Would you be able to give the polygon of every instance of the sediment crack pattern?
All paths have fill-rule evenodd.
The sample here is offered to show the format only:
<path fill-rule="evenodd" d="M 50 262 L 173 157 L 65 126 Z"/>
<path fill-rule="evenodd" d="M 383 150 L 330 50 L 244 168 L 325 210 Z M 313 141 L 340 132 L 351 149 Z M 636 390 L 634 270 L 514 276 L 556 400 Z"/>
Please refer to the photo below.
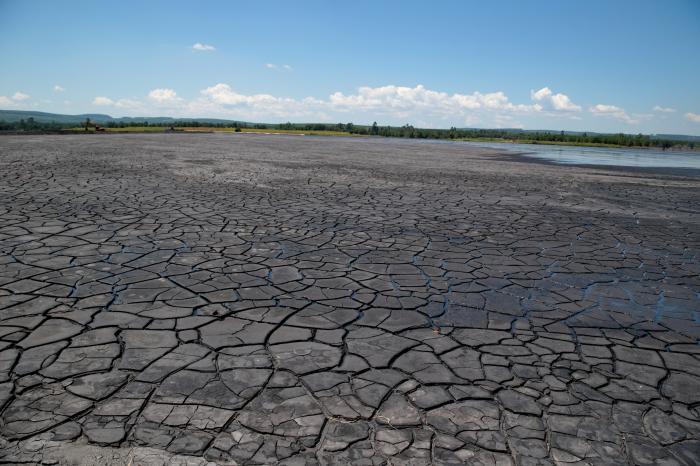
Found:
<path fill-rule="evenodd" d="M 82 464 L 94 455 L 118 465 L 136 457 L 136 464 L 251 464 L 700 465 L 700 179 L 647 172 L 545 165 L 467 145 L 369 139 L 217 134 L 156 134 L 152 135 L 4 136 L 0 143 L 0 462 Z"/>

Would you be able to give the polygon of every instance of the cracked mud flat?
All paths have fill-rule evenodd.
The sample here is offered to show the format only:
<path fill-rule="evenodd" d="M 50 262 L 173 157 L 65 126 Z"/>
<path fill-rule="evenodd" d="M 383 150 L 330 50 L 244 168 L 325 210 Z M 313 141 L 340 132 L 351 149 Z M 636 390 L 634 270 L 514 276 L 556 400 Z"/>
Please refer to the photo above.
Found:
<path fill-rule="evenodd" d="M 633 171 L 553 166 L 504 158 L 498 151 L 466 146 L 386 140 L 209 134 L 2 137 L 0 146 L 0 463 L 177 465 L 234 464 L 400 464 L 547 465 L 620 464 L 695 465 L 700 463 L 700 258 L 700 179 Z"/>

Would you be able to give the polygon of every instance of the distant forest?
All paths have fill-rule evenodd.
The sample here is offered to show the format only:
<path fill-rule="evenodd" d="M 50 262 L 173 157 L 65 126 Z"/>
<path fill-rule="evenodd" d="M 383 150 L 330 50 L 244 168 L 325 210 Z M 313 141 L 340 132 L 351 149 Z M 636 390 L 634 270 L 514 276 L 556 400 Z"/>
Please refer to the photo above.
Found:
<path fill-rule="evenodd" d="M 107 128 L 152 127 L 186 127 L 231 128 L 238 130 L 246 128 L 276 130 L 323 131 L 344 132 L 357 135 L 424 139 L 459 140 L 483 140 L 537 144 L 610 145 L 632 147 L 649 147 L 666 149 L 675 148 L 684 148 L 695 149 L 700 143 L 693 141 L 659 138 L 641 134 L 636 135 L 620 133 L 613 134 L 595 133 L 584 133 L 545 131 L 529 131 L 513 129 L 463 129 L 453 127 L 449 129 L 436 129 L 416 128 L 411 125 L 397 126 L 381 126 L 376 123 L 369 125 L 358 125 L 351 123 L 328 124 L 324 123 L 290 123 L 274 124 L 239 122 L 234 121 L 221 123 L 192 120 L 176 120 L 151 122 L 140 120 L 136 121 L 109 121 L 99 124 Z M 77 122 L 41 122 L 31 118 L 8 122 L 0 120 L 0 131 L 55 131 L 73 128 L 81 124 Z"/>

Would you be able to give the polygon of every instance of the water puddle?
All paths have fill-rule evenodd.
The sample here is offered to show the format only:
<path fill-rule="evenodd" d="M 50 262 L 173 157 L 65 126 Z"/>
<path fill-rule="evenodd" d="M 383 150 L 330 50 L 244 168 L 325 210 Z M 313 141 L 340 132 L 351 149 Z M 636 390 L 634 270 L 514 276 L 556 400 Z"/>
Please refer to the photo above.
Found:
<path fill-rule="evenodd" d="M 468 143 L 486 147 L 519 152 L 525 156 L 549 161 L 561 164 L 594 165 L 636 167 L 681 168 L 700 169 L 700 152 L 684 151 L 666 151 L 653 149 L 581 147 L 570 146 L 497 143 Z"/>

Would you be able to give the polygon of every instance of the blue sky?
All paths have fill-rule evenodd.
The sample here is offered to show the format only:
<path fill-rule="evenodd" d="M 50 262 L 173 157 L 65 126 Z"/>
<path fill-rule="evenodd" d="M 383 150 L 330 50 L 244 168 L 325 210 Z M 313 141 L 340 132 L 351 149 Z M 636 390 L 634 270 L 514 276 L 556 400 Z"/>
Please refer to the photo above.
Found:
<path fill-rule="evenodd" d="M 0 108 L 28 109 L 62 113 L 104 112 L 115 116 L 166 116 L 217 117 L 255 121 L 315 121 L 398 124 L 432 127 L 515 127 L 597 131 L 700 134 L 700 2 L 696 0 L 641 1 L 497 1 L 413 2 L 409 1 L 189 2 L 180 1 L 56 2 L 0 0 Z"/>

